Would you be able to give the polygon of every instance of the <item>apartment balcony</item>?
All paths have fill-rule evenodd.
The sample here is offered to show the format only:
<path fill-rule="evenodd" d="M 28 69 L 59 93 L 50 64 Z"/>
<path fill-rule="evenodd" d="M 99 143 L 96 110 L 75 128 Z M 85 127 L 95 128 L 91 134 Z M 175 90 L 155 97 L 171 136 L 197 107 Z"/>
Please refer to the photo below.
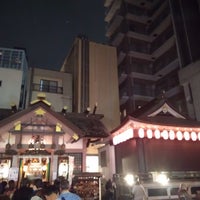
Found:
<path fill-rule="evenodd" d="M 104 7 L 108 7 L 112 4 L 113 0 L 104 0 Z"/>
<path fill-rule="evenodd" d="M 154 61 L 153 66 L 153 74 L 160 73 L 164 68 L 168 67 L 169 64 L 169 67 L 171 67 L 175 65 L 177 68 L 178 62 L 177 58 L 178 58 L 176 50 L 176 47 L 175 46 L 173 47 L 166 52 L 161 56 Z"/>
<path fill-rule="evenodd" d="M 116 32 L 113 36 L 112 34 L 112 38 L 110 38 L 110 44 L 114 46 L 119 46 L 119 45 L 122 41 L 125 36 L 125 34 L 120 32 Z"/>
<path fill-rule="evenodd" d="M 139 33 L 132 31 L 129 30 L 127 33 L 127 35 L 128 37 L 140 40 L 147 42 L 152 42 L 154 38 L 153 36 L 149 36 L 141 33 Z"/>
<path fill-rule="evenodd" d="M 123 61 L 126 56 L 126 53 L 122 51 L 121 50 L 118 54 L 118 58 L 117 62 L 118 60 L 118 65 L 120 65 L 122 61 Z"/>
<path fill-rule="evenodd" d="M 118 9 L 119 11 L 121 4 L 121 0 L 115 0 L 108 11 L 104 20 L 109 23 L 115 14 Z"/>
<path fill-rule="evenodd" d="M 109 23 L 109 26 L 107 30 L 106 35 L 108 37 L 110 37 L 120 25 L 123 20 L 123 17 L 119 15 L 116 15 L 114 19 L 110 25 Z"/>
<path fill-rule="evenodd" d="M 174 33 L 172 24 L 169 24 L 164 31 L 157 36 L 158 37 L 153 38 L 151 46 L 151 52 L 155 51 L 157 49 L 165 43 L 171 38 L 173 37 Z"/>
<path fill-rule="evenodd" d="M 148 30 L 149 34 L 155 38 L 156 36 L 163 32 L 166 28 L 167 27 L 172 23 L 171 19 L 171 15 L 169 13 L 162 21 L 161 20 L 159 24 L 152 24 L 152 25 Z"/>
<path fill-rule="evenodd" d="M 178 85 L 174 86 L 173 88 L 171 88 L 167 91 L 165 93 L 166 96 L 169 97 L 169 98 L 179 94 L 182 93 L 182 89 L 180 85 Z"/>
<path fill-rule="evenodd" d="M 149 74 L 140 73 L 136 72 L 131 72 L 130 77 L 132 77 L 134 79 L 139 79 L 149 81 L 155 81 L 154 76 Z"/>
<path fill-rule="evenodd" d="M 163 44 L 152 53 L 152 57 L 157 58 L 158 58 L 174 46 L 175 46 L 175 38 L 173 34 L 172 37 L 171 37 Z"/>
<path fill-rule="evenodd" d="M 120 99 L 120 106 L 126 103 L 129 99 L 129 97 L 127 96 L 122 96 Z"/>
<path fill-rule="evenodd" d="M 122 73 L 119 75 L 119 79 L 118 82 L 119 80 L 119 85 L 120 85 L 127 79 L 128 75 L 126 73 Z"/>
<path fill-rule="evenodd" d="M 146 0 L 144 4 L 144 0 L 139 0 L 135 1 L 131 0 L 125 0 L 125 2 L 136 6 L 138 6 L 136 7 L 140 6 L 138 7 L 145 6 L 146 9 L 148 10 L 152 9 L 153 6 L 157 4 L 159 4 L 160 0 Z"/>
<path fill-rule="evenodd" d="M 159 18 L 159 17 L 163 12 L 166 8 L 168 5 L 169 7 L 169 5 L 168 1 L 158 0 L 157 0 L 157 4 L 154 0 L 154 3 L 156 3 L 156 5 L 153 10 L 151 8 L 150 10 L 151 12 L 147 14 L 150 16 L 150 17 L 152 21 L 153 21 L 158 18 Z"/>
<path fill-rule="evenodd" d="M 165 76 L 171 72 L 177 69 L 178 71 L 179 67 L 179 61 L 177 57 L 176 58 L 167 64 L 167 59 L 166 61 L 164 60 L 163 59 L 163 64 L 161 64 L 159 69 L 154 75 L 154 79 L 157 80 L 158 80 L 164 76 Z"/>
<path fill-rule="evenodd" d="M 58 87 L 46 85 L 44 85 L 33 83 L 32 86 L 32 90 L 35 91 L 45 92 L 50 93 L 63 94 L 63 87 Z"/>
<path fill-rule="evenodd" d="M 156 88 L 155 95 L 158 96 L 162 94 L 164 90 L 165 92 L 165 96 L 168 98 L 172 97 L 182 92 L 182 89 L 180 85 L 178 85 L 178 82 L 177 84 L 172 86 L 167 86 L 167 84 L 165 88 Z"/>
<path fill-rule="evenodd" d="M 139 16 L 135 14 L 132 13 L 134 12 L 128 12 L 125 17 L 126 19 L 131 21 L 134 22 L 142 24 L 143 24 L 145 27 L 148 20 L 148 17 L 143 15 L 144 16 Z"/>
<path fill-rule="evenodd" d="M 134 95 L 137 95 L 149 97 L 154 97 L 155 95 L 155 93 L 153 89 L 152 88 L 148 88 L 134 87 L 133 92 Z"/>
<path fill-rule="evenodd" d="M 128 56 L 139 59 L 149 61 L 153 61 L 154 59 L 152 56 L 152 55 L 145 53 L 138 52 L 133 50 L 130 50 L 128 54 Z"/>

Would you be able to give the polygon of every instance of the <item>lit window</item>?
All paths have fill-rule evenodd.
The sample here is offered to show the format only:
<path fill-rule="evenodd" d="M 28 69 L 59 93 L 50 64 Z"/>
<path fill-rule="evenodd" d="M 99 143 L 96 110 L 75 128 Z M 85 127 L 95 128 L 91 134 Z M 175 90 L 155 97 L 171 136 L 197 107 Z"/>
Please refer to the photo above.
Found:
<path fill-rule="evenodd" d="M 40 79 L 40 91 L 47 92 L 57 93 L 58 86 L 58 82 L 57 81 L 47 80 L 42 79 L 41 81 Z"/>

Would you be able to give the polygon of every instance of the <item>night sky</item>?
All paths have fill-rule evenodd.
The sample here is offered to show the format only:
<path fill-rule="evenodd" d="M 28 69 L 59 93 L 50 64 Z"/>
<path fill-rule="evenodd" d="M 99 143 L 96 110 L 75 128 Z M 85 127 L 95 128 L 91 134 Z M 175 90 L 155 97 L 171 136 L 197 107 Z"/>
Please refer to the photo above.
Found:
<path fill-rule="evenodd" d="M 0 47 L 12 48 L 15 47 L 25 48 L 27 52 L 29 66 L 55 70 L 59 70 L 63 63 L 65 58 L 69 52 L 74 40 L 77 35 L 82 34 L 86 35 L 91 40 L 97 42 L 104 43 L 106 42 L 105 33 L 105 27 L 104 16 L 105 10 L 103 4 L 103 0 L 1 0 L 0 9 Z"/>

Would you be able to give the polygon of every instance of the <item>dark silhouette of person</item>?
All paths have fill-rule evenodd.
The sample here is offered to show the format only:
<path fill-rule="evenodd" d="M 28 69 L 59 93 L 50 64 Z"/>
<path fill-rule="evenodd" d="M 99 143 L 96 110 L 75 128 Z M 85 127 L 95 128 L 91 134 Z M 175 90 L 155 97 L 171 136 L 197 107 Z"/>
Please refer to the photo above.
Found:
<path fill-rule="evenodd" d="M 102 198 L 102 200 L 114 200 L 114 190 L 113 185 L 111 179 L 110 179 L 106 182 L 105 187 L 106 190 L 105 193 Z"/>

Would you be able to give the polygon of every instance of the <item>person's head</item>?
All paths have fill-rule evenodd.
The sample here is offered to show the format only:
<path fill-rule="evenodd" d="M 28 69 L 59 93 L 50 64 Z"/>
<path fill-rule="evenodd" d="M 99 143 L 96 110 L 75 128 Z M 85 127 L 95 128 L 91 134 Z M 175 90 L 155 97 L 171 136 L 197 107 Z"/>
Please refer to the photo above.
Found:
<path fill-rule="evenodd" d="M 136 185 L 140 185 L 140 181 L 138 179 L 135 184 Z"/>
<path fill-rule="evenodd" d="M 68 180 L 64 179 L 65 180 L 61 180 L 60 187 L 61 191 L 64 190 L 69 190 L 70 189 L 70 185 Z"/>
<path fill-rule="evenodd" d="M 186 184 L 182 183 L 181 182 L 179 189 L 179 190 L 183 190 L 187 191 L 188 188 Z"/>
<path fill-rule="evenodd" d="M 22 179 L 22 180 L 20 184 L 20 187 L 29 187 L 30 185 L 30 180 L 26 178 Z"/>
<path fill-rule="evenodd" d="M 42 179 L 35 179 L 34 184 L 36 186 L 36 190 L 37 189 L 43 188 L 43 183 Z"/>
<path fill-rule="evenodd" d="M 59 190 L 60 190 L 60 180 L 56 179 L 55 178 L 53 185 Z"/>
<path fill-rule="evenodd" d="M 106 189 L 107 190 L 112 189 L 113 185 L 112 187 L 112 182 L 110 178 L 106 183 L 105 187 Z"/>
<path fill-rule="evenodd" d="M 15 181 L 13 180 L 9 180 L 8 185 L 8 186 L 10 190 L 14 190 L 15 188 Z"/>
<path fill-rule="evenodd" d="M 44 197 L 45 195 L 46 200 L 56 200 L 58 198 L 59 192 L 58 187 L 57 189 L 54 185 L 50 185 L 46 187 L 42 190 L 43 192 Z"/>

